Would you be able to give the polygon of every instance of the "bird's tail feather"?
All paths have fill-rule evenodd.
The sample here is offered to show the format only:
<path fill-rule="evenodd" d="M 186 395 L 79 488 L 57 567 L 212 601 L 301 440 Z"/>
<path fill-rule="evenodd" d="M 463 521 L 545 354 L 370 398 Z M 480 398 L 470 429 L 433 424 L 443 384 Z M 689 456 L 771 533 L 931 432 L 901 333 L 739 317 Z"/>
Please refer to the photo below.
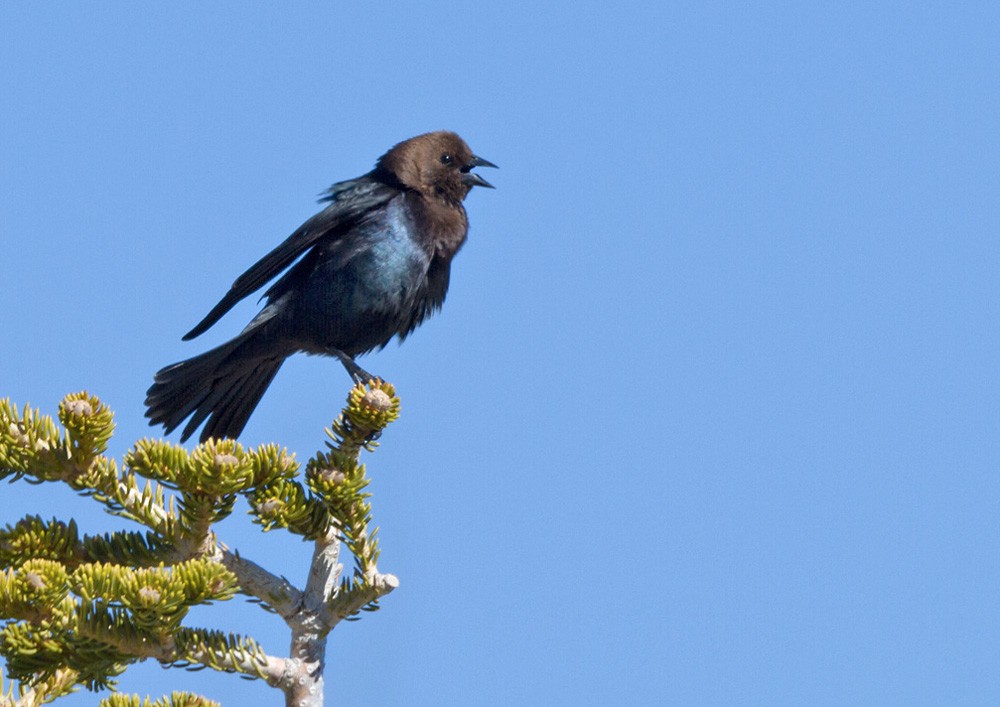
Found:
<path fill-rule="evenodd" d="M 254 341 L 254 332 L 247 332 L 233 340 L 192 358 L 161 369 L 155 376 L 153 385 L 147 390 L 146 413 L 151 425 L 162 424 L 168 434 L 191 415 L 182 433 L 181 441 L 187 440 L 203 422 L 207 421 L 200 437 L 201 442 L 211 438 L 235 438 L 241 433 L 249 418 L 284 361 L 286 355 L 275 355 L 273 348 L 264 356 Z"/>

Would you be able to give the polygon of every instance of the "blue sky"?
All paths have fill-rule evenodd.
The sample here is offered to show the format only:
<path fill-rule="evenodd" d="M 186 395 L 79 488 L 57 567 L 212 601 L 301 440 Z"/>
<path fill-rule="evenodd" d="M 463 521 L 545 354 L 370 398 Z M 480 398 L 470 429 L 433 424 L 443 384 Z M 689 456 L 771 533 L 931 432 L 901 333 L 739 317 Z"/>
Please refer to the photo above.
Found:
<path fill-rule="evenodd" d="M 195 342 L 180 341 L 242 271 L 316 211 L 315 196 L 332 182 L 360 175 L 393 143 L 431 129 L 452 128 L 501 169 L 488 175 L 498 189 L 470 194 L 470 240 L 455 260 L 445 309 L 406 342 L 360 361 L 398 386 L 404 413 L 369 463 L 383 547 L 381 566 L 402 581 L 379 613 L 336 629 L 330 645 L 326 695 L 332 704 L 983 704 L 1000 702 L 998 361 L 1000 93 L 996 3 L 618 3 L 422 3 L 403 7 L 324 3 L 260 4 L 176 2 L 154 8 L 130 3 L 5 3 L 0 12 L 0 279 L 3 289 L 0 395 L 53 412 L 62 395 L 86 387 L 118 412 L 115 455 L 146 434 L 142 401 L 154 370 L 233 336 L 257 310 L 250 299 Z M 350 386 L 338 362 L 297 356 L 286 364 L 244 432 L 244 443 L 279 442 L 308 459 Z M 280 704 L 280 696 L 262 684 L 204 671 L 193 675 L 145 664 L 126 673 L 121 689 L 156 695 L 187 688 L 231 704 Z M 31 513 L 76 517 L 89 533 L 123 526 L 63 488 L 4 486 L 0 523 Z M 222 540 L 294 580 L 303 582 L 309 547 L 276 533 L 262 536 L 238 513 L 219 527 Z M 288 648 L 277 619 L 238 601 L 191 618 L 254 633 L 273 654 Z M 93 704 L 87 693 L 65 704 Z"/>

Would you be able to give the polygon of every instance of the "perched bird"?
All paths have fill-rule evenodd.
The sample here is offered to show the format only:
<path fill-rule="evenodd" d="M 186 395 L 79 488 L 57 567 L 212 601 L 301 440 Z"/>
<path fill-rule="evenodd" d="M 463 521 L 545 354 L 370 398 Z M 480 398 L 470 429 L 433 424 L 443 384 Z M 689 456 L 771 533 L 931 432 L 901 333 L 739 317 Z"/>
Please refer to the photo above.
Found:
<path fill-rule="evenodd" d="M 150 425 L 162 424 L 169 433 L 190 416 L 181 436 L 183 442 L 205 421 L 200 439 L 237 437 L 286 358 L 297 352 L 337 357 L 356 380 L 374 378 L 355 363 L 355 356 L 384 346 L 396 335 L 401 341 L 443 304 L 448 286 L 451 261 L 466 239 L 469 221 L 462 202 L 474 186 L 493 187 L 471 169 L 497 166 L 473 154 L 467 144 L 454 132 L 439 131 L 421 135 L 397 144 L 381 157 L 372 171 L 358 178 L 334 184 L 320 199 L 331 203 L 236 279 L 228 293 L 183 339 L 188 341 L 204 332 L 240 301 L 300 259 L 265 291 L 266 305 L 237 337 L 200 355 L 166 367 L 156 373 L 145 401 Z"/>

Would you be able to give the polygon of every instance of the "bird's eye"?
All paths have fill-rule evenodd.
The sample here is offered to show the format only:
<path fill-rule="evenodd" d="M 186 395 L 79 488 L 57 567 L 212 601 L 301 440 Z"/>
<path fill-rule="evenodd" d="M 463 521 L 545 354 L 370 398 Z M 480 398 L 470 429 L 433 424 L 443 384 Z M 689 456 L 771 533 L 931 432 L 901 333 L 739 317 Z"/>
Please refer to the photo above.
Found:
<path fill-rule="evenodd" d="M 450 154 L 445 153 L 441 155 L 440 160 L 441 163 L 447 165 L 451 163 L 453 159 Z"/>

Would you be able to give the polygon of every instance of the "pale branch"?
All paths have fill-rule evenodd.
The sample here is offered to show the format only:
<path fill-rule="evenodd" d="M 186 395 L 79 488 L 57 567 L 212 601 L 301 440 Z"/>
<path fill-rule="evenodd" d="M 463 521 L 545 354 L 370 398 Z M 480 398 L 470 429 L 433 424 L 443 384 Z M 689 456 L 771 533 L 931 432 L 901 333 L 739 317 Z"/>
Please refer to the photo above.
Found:
<path fill-rule="evenodd" d="M 327 637 L 305 634 L 297 636 L 293 633 L 291 657 L 285 660 L 286 671 L 280 682 L 273 684 L 284 692 L 286 707 L 320 707 L 323 703 L 325 660 Z"/>
<path fill-rule="evenodd" d="M 208 645 L 202 640 L 183 640 L 183 646 L 178 646 L 182 638 L 195 639 L 202 635 L 209 636 L 214 632 L 183 628 L 175 632 L 157 636 L 146 632 L 141 635 L 122 635 L 106 631 L 92 632 L 84 623 L 77 628 L 80 634 L 109 646 L 134 660 L 154 659 L 165 665 L 186 664 L 196 664 L 227 672 L 232 672 L 263 679 L 271 685 L 278 687 L 287 671 L 286 659 L 267 654 L 251 640 L 251 644 L 257 647 L 255 651 L 220 649 L 219 645 Z"/>
<path fill-rule="evenodd" d="M 335 592 L 339 578 L 343 568 L 339 561 L 340 548 L 341 544 L 337 530 L 331 525 L 324 534 L 314 541 L 314 551 L 304 598 L 304 607 L 311 612 L 322 612 Z"/>
<path fill-rule="evenodd" d="M 338 531 L 332 525 L 314 541 L 314 548 L 308 580 L 299 611 L 285 618 L 292 632 L 289 658 L 287 662 L 285 679 L 277 686 L 285 692 L 286 705 L 304 706 L 322 704 L 323 685 L 327 636 L 335 621 L 328 609 L 328 600 L 336 590 L 342 566 L 339 562 L 340 542 Z"/>
<path fill-rule="evenodd" d="M 371 576 L 371 580 L 352 585 L 346 590 L 342 587 L 329 605 L 334 618 L 330 629 L 342 620 L 356 613 L 366 606 L 390 593 L 399 586 L 399 579 L 393 574 L 376 573 Z"/>
<path fill-rule="evenodd" d="M 220 661 L 217 652 L 210 649 L 191 651 L 179 659 L 210 666 L 217 670 L 240 673 L 248 676 L 263 678 L 269 685 L 280 687 L 288 668 L 287 663 L 289 659 L 263 654 L 255 658 L 245 657 L 237 660 L 232 654 L 226 654 Z M 160 662 L 167 663 L 176 662 L 177 658 L 171 659 L 170 654 L 166 653 L 164 658 L 157 657 Z"/>
<path fill-rule="evenodd" d="M 236 575 L 240 588 L 246 593 L 262 601 L 287 621 L 296 614 L 303 602 L 303 592 L 290 583 L 287 579 L 273 574 L 256 563 L 229 549 L 223 543 L 218 543 L 214 554 L 209 558 L 219 562 Z"/>

